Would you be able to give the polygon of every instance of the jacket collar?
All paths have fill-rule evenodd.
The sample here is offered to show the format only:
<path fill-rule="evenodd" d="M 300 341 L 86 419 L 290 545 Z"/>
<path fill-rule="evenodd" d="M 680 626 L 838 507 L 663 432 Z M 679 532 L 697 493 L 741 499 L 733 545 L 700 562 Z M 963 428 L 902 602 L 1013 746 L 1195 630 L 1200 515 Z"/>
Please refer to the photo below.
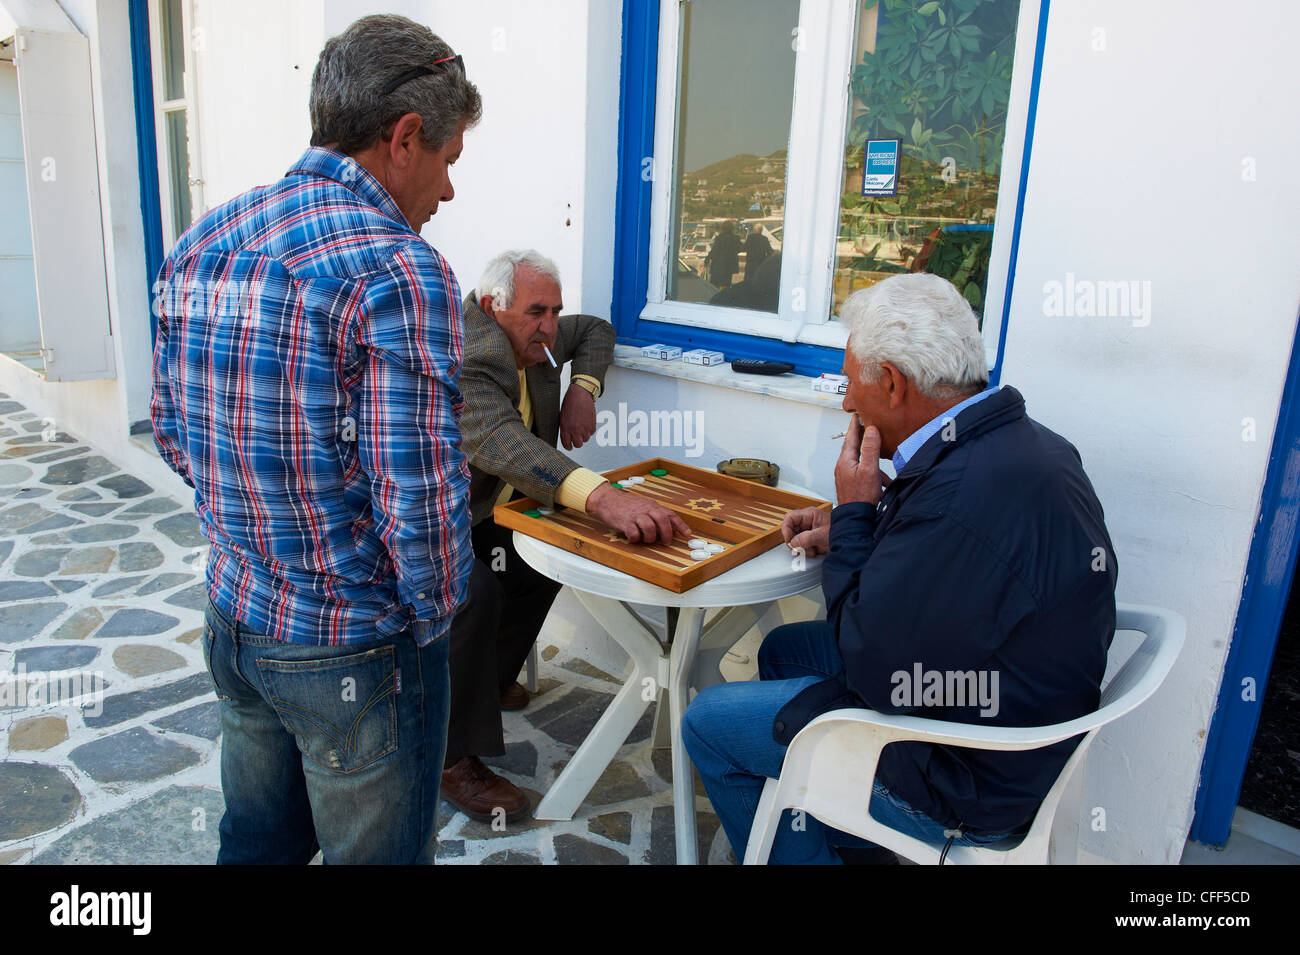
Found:
<path fill-rule="evenodd" d="M 476 289 L 471 289 L 466 295 L 462 304 L 462 311 L 467 324 L 471 319 L 477 324 L 485 322 L 496 327 L 495 322 L 483 312 L 477 302 L 477 293 Z"/>
<path fill-rule="evenodd" d="M 945 440 L 942 431 L 930 437 L 913 456 L 898 475 L 899 479 L 912 477 L 931 467 L 951 450 L 973 439 L 1026 416 L 1024 399 L 1020 392 L 1011 386 L 1003 386 L 998 392 L 960 412 L 953 421 L 954 440 Z"/>
<path fill-rule="evenodd" d="M 481 309 L 477 302 L 477 290 L 471 290 L 465 297 L 462 308 L 466 330 L 467 346 L 471 341 L 476 345 L 481 341 L 494 353 L 500 353 L 509 358 L 511 364 L 514 364 L 513 350 L 503 329 Z"/>
<path fill-rule="evenodd" d="M 332 149 L 324 147 L 310 147 L 288 171 L 285 176 L 308 175 L 330 179 L 339 183 L 401 225 L 410 230 L 410 226 L 393 198 L 372 174 L 353 159 Z"/>

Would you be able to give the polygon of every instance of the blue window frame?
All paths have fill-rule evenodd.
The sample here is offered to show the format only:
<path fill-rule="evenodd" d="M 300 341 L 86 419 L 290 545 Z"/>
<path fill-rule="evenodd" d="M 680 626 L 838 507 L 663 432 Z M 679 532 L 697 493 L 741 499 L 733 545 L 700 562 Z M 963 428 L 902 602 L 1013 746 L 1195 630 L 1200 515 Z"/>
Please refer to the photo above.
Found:
<path fill-rule="evenodd" d="M 705 347 L 723 351 L 729 357 L 744 357 L 793 362 L 798 373 L 810 375 L 839 371 L 844 357 L 841 349 L 751 334 L 645 319 L 650 279 L 652 182 L 659 59 L 660 14 L 663 0 L 624 0 L 616 216 L 614 278 L 611 312 L 620 343 L 638 345 L 661 342 L 687 349 Z M 997 327 L 986 335 L 990 353 L 991 379 L 996 382 L 1000 375 L 1020 233 L 1050 0 L 1040 0 L 1023 147 L 1017 176 L 1002 179 L 1007 186 L 1015 184 L 1015 203 L 1004 284 Z M 993 266 L 1000 264 L 996 246 Z M 840 151 L 842 142 L 827 145 Z"/>
<path fill-rule="evenodd" d="M 145 244 L 146 274 L 144 278 L 152 301 L 152 286 L 164 259 L 155 122 L 148 0 L 130 0 L 129 17 L 137 143 L 137 155 L 140 189 L 140 203 Z M 156 338 L 157 321 L 150 309 L 151 341 Z"/>

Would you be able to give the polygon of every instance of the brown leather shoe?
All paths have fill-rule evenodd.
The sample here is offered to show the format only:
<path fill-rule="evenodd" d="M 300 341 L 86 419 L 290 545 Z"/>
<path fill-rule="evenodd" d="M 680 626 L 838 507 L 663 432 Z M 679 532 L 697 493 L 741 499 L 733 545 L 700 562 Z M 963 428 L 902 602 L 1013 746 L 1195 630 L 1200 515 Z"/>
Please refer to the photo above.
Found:
<path fill-rule="evenodd" d="M 530 694 L 526 688 L 517 681 L 510 686 L 499 691 L 500 709 L 504 711 L 515 711 L 524 709 L 530 701 Z"/>
<path fill-rule="evenodd" d="M 530 807 L 527 795 L 510 781 L 494 773 L 484 765 L 478 757 L 471 756 L 463 758 L 442 773 L 441 784 L 441 796 L 466 815 L 478 821 L 491 823 L 500 818 L 503 809 L 505 823 L 517 822 L 529 815 Z"/>

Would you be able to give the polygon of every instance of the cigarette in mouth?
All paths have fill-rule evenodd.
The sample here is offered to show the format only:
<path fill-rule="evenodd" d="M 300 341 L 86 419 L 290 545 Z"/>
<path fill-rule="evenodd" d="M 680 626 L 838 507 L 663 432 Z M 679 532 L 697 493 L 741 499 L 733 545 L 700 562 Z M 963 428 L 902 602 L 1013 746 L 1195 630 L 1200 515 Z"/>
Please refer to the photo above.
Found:
<path fill-rule="evenodd" d="M 548 347 L 543 343 L 543 349 L 549 362 L 550 362 L 552 368 L 556 368 L 558 367 Z"/>

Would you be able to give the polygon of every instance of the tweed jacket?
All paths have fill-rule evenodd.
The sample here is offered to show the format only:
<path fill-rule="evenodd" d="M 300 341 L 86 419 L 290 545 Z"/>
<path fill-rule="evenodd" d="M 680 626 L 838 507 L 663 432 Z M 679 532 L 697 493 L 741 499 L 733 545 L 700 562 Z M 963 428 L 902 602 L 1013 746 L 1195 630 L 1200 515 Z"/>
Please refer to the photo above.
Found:
<path fill-rule="evenodd" d="M 479 308 L 474 290 L 464 300 L 465 350 L 459 383 L 466 403 L 460 421 L 464 452 L 470 464 L 472 525 L 490 518 L 496 499 L 507 484 L 551 507 L 558 487 L 579 465 L 557 448 L 561 402 L 560 388 L 562 365 L 572 360 L 572 374 L 586 374 L 600 381 L 603 389 L 605 373 L 613 358 L 615 333 L 609 322 L 592 315 L 561 315 L 552 352 L 559 367 L 553 368 L 545 361 L 525 369 L 533 419 L 532 432 L 525 428 L 517 406 L 521 398 L 518 371 L 508 337 L 496 322 Z"/>

